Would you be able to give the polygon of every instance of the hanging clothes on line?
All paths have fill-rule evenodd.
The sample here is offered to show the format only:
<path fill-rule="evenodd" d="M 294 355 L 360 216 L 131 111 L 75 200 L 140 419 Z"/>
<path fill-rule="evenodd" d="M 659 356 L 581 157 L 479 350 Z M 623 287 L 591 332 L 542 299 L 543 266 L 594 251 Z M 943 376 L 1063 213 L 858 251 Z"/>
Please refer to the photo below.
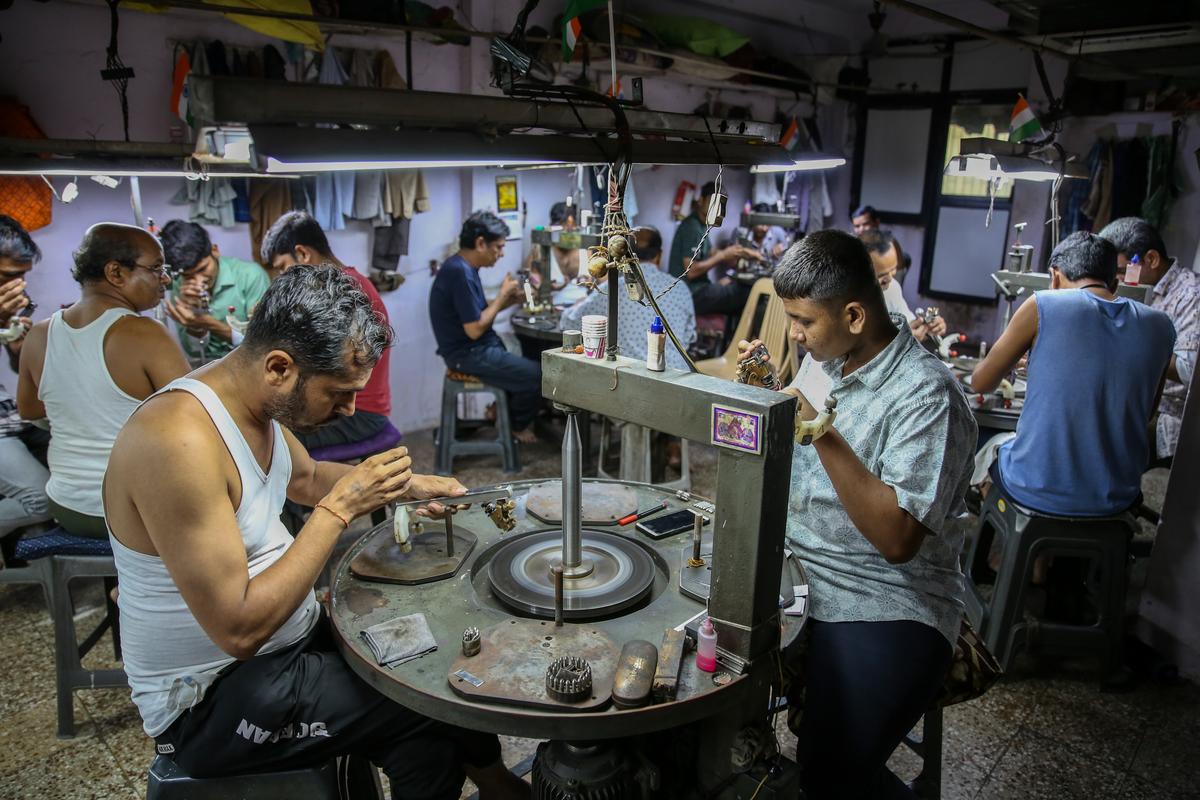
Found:
<path fill-rule="evenodd" d="M 313 215 L 325 231 L 345 229 L 345 217 L 354 215 L 355 174 L 351 172 L 327 172 L 316 175 Z M 341 86 L 347 83 L 348 77 L 334 48 L 327 48 L 322 57 L 318 83 L 325 85 Z"/>

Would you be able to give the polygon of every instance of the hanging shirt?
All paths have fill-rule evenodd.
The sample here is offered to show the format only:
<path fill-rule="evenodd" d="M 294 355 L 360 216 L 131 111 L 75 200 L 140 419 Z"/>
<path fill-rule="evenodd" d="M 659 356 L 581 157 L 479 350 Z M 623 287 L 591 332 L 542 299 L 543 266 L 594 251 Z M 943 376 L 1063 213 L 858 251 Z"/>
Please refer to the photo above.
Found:
<path fill-rule="evenodd" d="M 1013 501 L 1043 514 L 1077 517 L 1109 516 L 1129 509 L 1140 492 L 1141 476 L 1149 464 L 1150 446 L 1147 430 L 1155 397 L 1176 337 L 1167 315 L 1123 297 L 1108 301 L 1084 289 L 1036 291 L 1037 335 L 1029 355 L 1027 392 L 1015 439 L 1001 448 L 997 463 L 1000 481 Z"/>

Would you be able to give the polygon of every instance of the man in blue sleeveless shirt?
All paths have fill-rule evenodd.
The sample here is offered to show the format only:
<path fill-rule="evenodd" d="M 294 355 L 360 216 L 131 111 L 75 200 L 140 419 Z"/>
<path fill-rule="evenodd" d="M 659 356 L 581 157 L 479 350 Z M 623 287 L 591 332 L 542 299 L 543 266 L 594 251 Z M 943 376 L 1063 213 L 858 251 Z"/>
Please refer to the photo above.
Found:
<path fill-rule="evenodd" d="M 1117 253 L 1113 245 L 1099 236 L 1079 231 L 1063 240 L 1050 255 L 1051 290 L 1034 293 L 1033 301 L 1023 303 L 987 357 L 978 364 L 971 378 L 974 391 L 991 393 L 1028 352 L 1027 394 L 1015 437 L 1001 447 L 991 473 L 1012 499 L 1029 509 L 1046 514 L 1077 517 L 1108 516 L 1128 509 L 1138 498 L 1141 477 L 1151 457 L 1148 424 L 1160 393 L 1176 333 L 1166 314 L 1116 295 Z"/>

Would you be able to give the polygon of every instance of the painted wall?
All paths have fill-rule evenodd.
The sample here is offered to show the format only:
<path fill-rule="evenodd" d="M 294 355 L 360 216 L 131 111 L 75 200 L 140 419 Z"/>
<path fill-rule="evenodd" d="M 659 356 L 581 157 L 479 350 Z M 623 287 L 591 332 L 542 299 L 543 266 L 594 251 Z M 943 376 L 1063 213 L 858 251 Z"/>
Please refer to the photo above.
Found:
<path fill-rule="evenodd" d="M 50 138 L 122 138 L 118 101 L 112 88 L 100 80 L 108 36 L 108 14 L 103 7 L 56 3 L 47 5 L 23 3 L 0 13 L 5 35 L 0 42 L 0 92 L 20 98 Z M 406 283 L 383 297 L 398 335 L 392 357 L 393 422 L 404 431 L 436 425 L 444 366 L 437 355 L 427 313 L 431 261 L 439 262 L 452 253 L 462 219 L 472 210 L 494 205 L 494 170 L 428 170 L 425 174 L 433 208 L 414 220 L 409 254 L 401 264 Z M 130 138 L 143 141 L 165 141 L 182 131 L 168 108 L 174 40 L 218 39 L 230 45 L 250 47 L 278 42 L 212 15 L 189 11 L 163 15 L 122 11 L 120 39 L 122 58 L 137 74 L 129 84 Z M 77 298 L 78 288 L 69 277 L 71 254 L 88 226 L 99 221 L 134 222 L 127 181 L 114 191 L 83 180 L 79 198 L 69 206 L 56 204 L 53 224 L 33 234 L 46 256 L 30 277 L 31 292 L 39 304 L 38 319 Z M 423 90 L 490 93 L 487 41 L 473 38 L 469 47 L 439 46 L 417 39 L 414 43 L 414 86 Z M 715 177 L 715 168 L 659 167 L 637 171 L 633 179 L 641 211 L 635 222 L 659 227 L 668 253 L 675 227 L 670 210 L 676 187 L 683 179 L 699 185 Z M 689 112 L 708 101 L 749 105 L 755 119 L 773 120 L 778 100 L 771 96 L 731 90 L 709 90 L 655 78 L 646 80 L 646 105 L 659 110 Z M 527 206 L 526 228 L 547 223 L 549 206 L 565 194 L 569 171 L 518 172 L 521 195 Z M 141 192 L 145 212 L 160 224 L 175 217 L 186 217 L 186 208 L 168 204 L 183 179 L 142 179 Z M 370 259 L 371 231 L 365 222 L 348 222 L 345 230 L 329 232 L 332 248 L 345 263 L 362 266 Z M 521 4 L 519 0 L 463 3 L 463 11 L 476 29 L 507 30 Z M 748 171 L 728 169 L 723 173 L 731 211 L 723 232 L 731 233 L 752 184 Z M 404 37 L 333 35 L 332 46 L 387 49 L 403 71 Z M 212 238 L 227 255 L 251 257 L 248 226 L 240 224 L 227 229 L 209 228 Z M 528 245 L 527 236 L 511 242 L 502 268 L 484 273 L 487 284 L 497 285 L 505 272 L 517 268 Z M 848 202 L 849 170 L 845 168 L 830 174 L 835 205 L 840 211 Z M 12 387 L 16 379 L 0 363 L 0 381 Z M 548 26 L 550 13 L 540 9 L 532 21 Z M 840 142 L 844 128 L 835 125 Z"/>

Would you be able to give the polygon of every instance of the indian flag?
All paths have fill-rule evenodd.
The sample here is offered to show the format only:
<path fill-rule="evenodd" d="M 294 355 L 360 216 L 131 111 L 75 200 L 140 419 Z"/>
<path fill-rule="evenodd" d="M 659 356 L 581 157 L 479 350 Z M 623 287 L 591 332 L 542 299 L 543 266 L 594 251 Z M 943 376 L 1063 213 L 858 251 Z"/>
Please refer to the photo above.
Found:
<path fill-rule="evenodd" d="M 605 6 L 607 0 L 568 0 L 564 13 L 563 46 L 563 60 L 569 63 L 582 33 L 582 27 L 581 16 L 591 10 Z"/>
<path fill-rule="evenodd" d="M 1009 129 L 1009 140 L 1013 142 L 1020 142 L 1035 136 L 1043 130 L 1038 119 L 1023 96 L 1019 95 L 1018 100 L 1012 111 Z"/>
<path fill-rule="evenodd" d="M 785 129 L 780 141 L 780 145 L 785 149 L 789 151 L 795 151 L 798 147 L 800 143 L 799 127 L 797 119 L 793 117 Z"/>

